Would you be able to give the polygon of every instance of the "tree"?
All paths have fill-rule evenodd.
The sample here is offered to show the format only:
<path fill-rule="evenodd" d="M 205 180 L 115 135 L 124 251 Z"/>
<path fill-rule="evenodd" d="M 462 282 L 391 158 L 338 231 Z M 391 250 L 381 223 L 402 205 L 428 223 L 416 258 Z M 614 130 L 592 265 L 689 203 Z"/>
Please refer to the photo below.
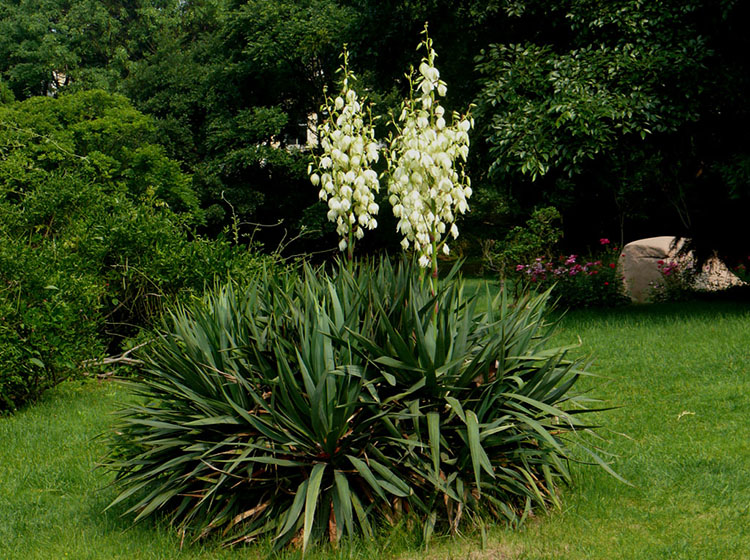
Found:
<path fill-rule="evenodd" d="M 481 88 L 478 98 L 478 122 L 486 127 L 480 132 L 489 142 L 487 165 L 492 179 L 514 186 L 508 190 L 528 205 L 542 200 L 559 206 L 567 218 L 568 229 L 582 238 L 585 232 L 616 225 L 606 216 L 617 215 L 622 229 L 628 220 L 630 228 L 622 237 L 669 232 L 689 235 L 728 250 L 735 233 L 725 219 L 748 194 L 747 166 L 748 142 L 733 131 L 750 116 L 744 103 L 739 102 L 748 91 L 747 61 L 737 54 L 748 49 L 741 21 L 747 21 L 747 8 L 736 2 L 665 1 L 646 3 L 631 0 L 603 3 L 590 0 L 570 0 L 551 13 L 556 31 L 548 38 L 533 38 L 513 44 L 492 44 L 477 59 Z M 542 17 L 543 2 L 516 2 L 524 19 Z"/>

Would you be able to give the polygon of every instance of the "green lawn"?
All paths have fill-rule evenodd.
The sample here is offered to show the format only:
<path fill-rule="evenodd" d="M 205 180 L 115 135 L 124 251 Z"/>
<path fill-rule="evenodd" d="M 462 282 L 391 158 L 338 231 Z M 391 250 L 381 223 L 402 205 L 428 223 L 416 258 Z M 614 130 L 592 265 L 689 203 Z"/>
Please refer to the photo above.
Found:
<path fill-rule="evenodd" d="M 604 377 L 584 380 L 581 386 L 618 409 L 599 415 L 608 442 L 605 448 L 619 455 L 614 467 L 635 486 L 625 486 L 595 467 L 574 467 L 575 485 L 564 490 L 563 511 L 539 515 L 518 532 L 498 527 L 489 530 L 483 545 L 479 535 L 437 539 L 426 554 L 406 531 L 392 531 L 376 543 L 354 543 L 334 552 L 314 552 L 309 558 L 372 558 L 539 559 L 544 558 L 589 559 L 747 559 L 750 549 L 750 309 L 746 304 L 692 303 L 569 313 L 562 322 L 558 338 L 562 344 L 582 340 L 580 351 L 593 356 L 592 370 Z M 105 430 L 119 402 L 129 397 L 116 383 L 72 382 L 50 392 L 43 401 L 12 417 L 0 419 L 0 559 L 126 559 L 253 558 L 266 556 L 266 547 L 229 551 L 207 545 L 203 548 L 186 544 L 180 552 L 180 538 L 166 527 L 144 524 L 133 528 L 115 512 L 102 512 L 115 493 L 106 474 L 93 468 L 106 449 L 96 435 Z"/>

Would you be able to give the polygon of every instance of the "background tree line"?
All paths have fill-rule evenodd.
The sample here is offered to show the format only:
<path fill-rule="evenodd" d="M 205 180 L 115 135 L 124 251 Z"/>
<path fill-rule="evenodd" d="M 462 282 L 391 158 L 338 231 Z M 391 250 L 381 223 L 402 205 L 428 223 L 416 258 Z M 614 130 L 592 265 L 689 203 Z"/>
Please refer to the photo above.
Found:
<path fill-rule="evenodd" d="M 349 44 L 352 66 L 385 121 L 407 86 L 402 71 L 414 62 L 413 46 L 425 21 L 429 21 L 443 75 L 449 85 L 448 103 L 457 109 L 474 102 L 478 128 L 473 134 L 471 170 L 476 188 L 471 221 L 464 226 L 478 237 L 502 239 L 513 225 L 524 222 L 535 207 L 554 205 L 563 216 L 564 243 L 573 247 L 607 235 L 626 241 L 646 235 L 681 234 L 693 236 L 703 246 L 737 257 L 746 249 L 738 243 L 749 196 L 750 164 L 748 140 L 748 6 L 736 0 L 612 0 L 566 0 L 552 4 L 539 0 L 452 1 L 332 0 L 8 0 L 0 8 L 0 73 L 4 95 L 20 100 L 37 95 L 62 95 L 94 88 L 125 94 L 137 109 L 154 117 L 164 152 L 187 172 L 203 213 L 202 231 L 215 235 L 232 221 L 283 225 L 260 236 L 270 243 L 305 227 L 327 230 L 323 216 L 305 176 L 307 154 L 302 150 L 309 116 L 321 105 L 323 86 L 333 86 L 341 45 Z M 327 240 L 313 239 L 303 249 L 326 246 Z"/>

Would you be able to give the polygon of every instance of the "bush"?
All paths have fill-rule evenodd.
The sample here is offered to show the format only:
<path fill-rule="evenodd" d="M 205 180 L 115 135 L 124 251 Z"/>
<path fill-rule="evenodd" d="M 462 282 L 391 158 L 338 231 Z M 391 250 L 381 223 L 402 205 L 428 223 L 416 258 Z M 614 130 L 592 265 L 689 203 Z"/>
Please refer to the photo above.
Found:
<path fill-rule="evenodd" d="M 618 268 L 618 247 L 610 247 L 610 240 L 602 238 L 599 243 L 604 249 L 598 255 L 585 257 L 573 254 L 552 259 L 537 257 L 533 262 L 517 264 L 515 270 L 521 284 L 539 291 L 550 290 L 560 306 L 566 307 L 612 306 L 627 303 L 629 299 L 624 295 L 621 273 Z"/>
<path fill-rule="evenodd" d="M 74 366 L 84 359 L 100 355 L 104 350 L 97 333 L 103 321 L 98 309 L 104 286 L 95 276 L 75 269 L 63 250 L 58 252 L 55 247 L 31 248 L 0 235 L 0 411 L 12 411 L 22 404 L 35 399 L 50 387 L 65 379 Z"/>
<path fill-rule="evenodd" d="M 650 282 L 649 302 L 669 302 L 684 301 L 696 296 L 697 291 L 695 286 L 697 271 L 693 260 L 687 256 L 683 258 L 662 260 L 657 261 L 657 267 L 661 277 L 660 282 Z"/>
<path fill-rule="evenodd" d="M 306 267 L 301 276 L 267 274 L 240 291 L 230 285 L 214 290 L 201 301 L 177 308 L 167 316 L 157 341 L 142 351 L 143 377 L 134 387 L 142 403 L 120 412 L 120 421 L 112 432 L 107 466 L 114 471 L 122 492 L 112 505 L 125 501 L 137 521 L 160 511 L 197 539 L 218 532 L 232 544 L 272 536 L 280 547 L 292 541 L 306 548 L 311 540 L 340 538 L 360 531 L 369 536 L 379 521 L 393 522 L 404 516 L 422 521 L 425 539 L 435 530 L 453 530 L 484 515 L 518 524 L 534 508 L 558 504 L 557 484 L 570 479 L 567 464 L 573 447 L 588 451 L 577 437 L 583 403 L 569 391 L 583 371 L 581 362 L 565 359 L 566 348 L 549 348 L 550 331 L 544 319 L 548 293 L 510 302 L 501 293 L 486 313 L 476 310 L 477 298 L 464 299 L 462 282 L 451 275 L 433 296 L 418 280 L 414 264 L 395 266 L 386 261 L 339 268 L 333 277 Z"/>
<path fill-rule="evenodd" d="M 485 267 L 499 273 L 501 277 L 505 277 L 517 263 L 529 262 L 536 258 L 551 259 L 551 252 L 562 237 L 561 216 L 556 208 L 550 206 L 534 210 L 531 216 L 527 221 L 525 227 L 517 226 L 511 229 L 501 242 L 494 241 L 484 242 L 483 258 Z"/>
<path fill-rule="evenodd" d="M 81 362 L 98 356 L 106 350 L 117 352 L 123 340 L 158 317 L 166 302 L 201 292 L 217 278 L 245 277 L 270 261 L 255 251 L 233 245 L 224 239 L 206 240 L 196 237 L 192 230 L 201 217 L 190 179 L 156 142 L 154 121 L 136 111 L 124 97 L 93 91 L 56 98 L 37 98 L 0 105 L 0 181 L 0 407 L 0 412 L 15 410 L 70 374 Z"/>

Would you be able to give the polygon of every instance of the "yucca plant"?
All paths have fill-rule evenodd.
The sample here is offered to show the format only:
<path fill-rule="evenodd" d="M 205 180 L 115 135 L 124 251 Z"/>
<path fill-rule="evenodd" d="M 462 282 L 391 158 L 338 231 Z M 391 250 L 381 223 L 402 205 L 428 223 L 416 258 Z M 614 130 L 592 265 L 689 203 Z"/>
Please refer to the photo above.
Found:
<path fill-rule="evenodd" d="M 578 431 L 589 428 L 578 420 L 584 402 L 567 393 L 583 370 L 580 362 L 565 359 L 566 349 L 548 349 L 550 334 L 543 317 L 548 294 L 511 302 L 501 295 L 486 312 L 476 312 L 476 298 L 464 299 L 462 283 L 452 274 L 435 293 L 421 284 L 411 262 L 394 266 L 385 260 L 340 267 L 331 275 L 306 267 L 300 276 L 263 274 L 241 293 L 231 286 L 216 289 L 200 302 L 171 312 L 156 342 L 142 353 L 143 373 L 135 388 L 143 403 L 121 411 L 107 462 L 123 490 L 113 504 L 125 502 L 138 520 L 158 511 L 167 514 L 177 526 L 199 537 L 220 532 L 230 544 L 270 536 L 281 546 L 293 540 L 305 549 L 312 539 L 338 540 L 345 534 L 372 534 L 374 523 L 406 517 L 422 521 L 426 539 L 438 526 L 455 531 L 463 521 L 486 515 L 517 523 L 533 508 L 557 503 L 556 484 L 568 478 L 571 441 L 581 449 Z"/>

